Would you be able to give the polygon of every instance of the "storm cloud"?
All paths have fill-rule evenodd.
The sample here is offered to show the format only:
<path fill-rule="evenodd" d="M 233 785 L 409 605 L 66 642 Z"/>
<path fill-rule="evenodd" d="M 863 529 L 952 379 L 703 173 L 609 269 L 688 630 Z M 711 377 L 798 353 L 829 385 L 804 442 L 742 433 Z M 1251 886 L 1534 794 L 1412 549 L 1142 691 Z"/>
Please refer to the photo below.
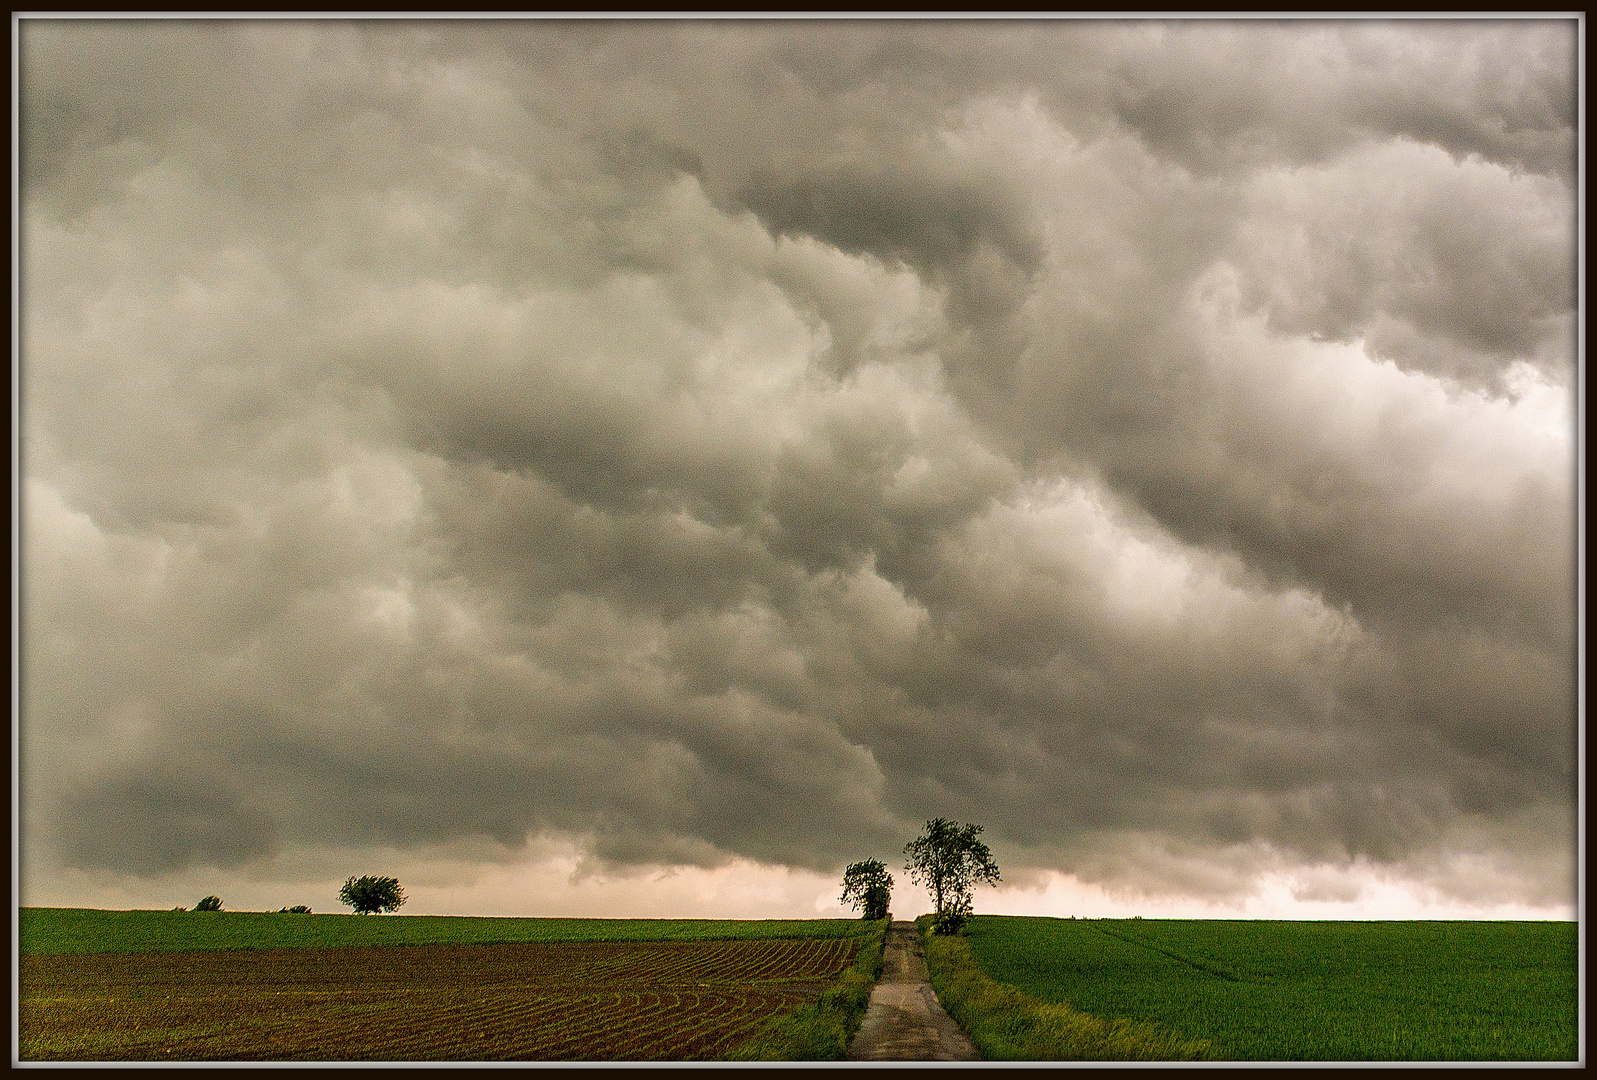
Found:
<path fill-rule="evenodd" d="M 21 828 L 24 902 L 67 871 L 139 880 L 194 869 L 243 880 L 318 852 L 444 853 L 461 875 L 566 845 L 587 875 L 679 867 L 833 874 L 855 857 L 894 857 L 927 817 L 978 821 L 1012 881 L 1063 874 L 1118 895 L 1236 900 L 1284 873 L 1304 899 L 1356 900 L 1355 868 L 1462 902 L 1573 910 L 1576 854 L 1576 25 L 1572 20 L 816 22 L 656 21 L 25 21 L 20 24 Z"/>

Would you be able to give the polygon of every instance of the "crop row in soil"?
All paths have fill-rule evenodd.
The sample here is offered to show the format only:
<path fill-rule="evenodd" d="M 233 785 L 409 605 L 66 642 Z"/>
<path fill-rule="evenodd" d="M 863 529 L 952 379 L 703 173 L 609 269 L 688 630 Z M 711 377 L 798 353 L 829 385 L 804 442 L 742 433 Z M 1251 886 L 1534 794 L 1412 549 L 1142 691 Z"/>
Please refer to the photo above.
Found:
<path fill-rule="evenodd" d="M 444 945 L 292 950 L 283 949 L 21 957 L 19 1035 L 22 1060 L 690 1060 L 714 1057 L 750 1036 L 766 1018 L 812 999 L 852 963 L 856 942 L 821 940 L 569 944 Z"/>

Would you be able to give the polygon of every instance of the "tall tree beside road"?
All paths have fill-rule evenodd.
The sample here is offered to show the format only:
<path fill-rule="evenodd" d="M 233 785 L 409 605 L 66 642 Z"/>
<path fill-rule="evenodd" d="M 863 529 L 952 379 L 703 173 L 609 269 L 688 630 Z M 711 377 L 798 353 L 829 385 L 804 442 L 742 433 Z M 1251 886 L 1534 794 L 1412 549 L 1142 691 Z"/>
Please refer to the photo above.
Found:
<path fill-rule="evenodd" d="M 913 881 L 931 891 L 935 909 L 934 932 L 946 934 L 956 933 L 962 928 L 972 909 L 972 887 L 979 882 L 996 885 L 1001 878 L 988 846 L 976 839 L 983 826 L 972 824 L 964 825 L 939 817 L 927 822 L 923 834 L 905 846 L 906 867 Z"/>

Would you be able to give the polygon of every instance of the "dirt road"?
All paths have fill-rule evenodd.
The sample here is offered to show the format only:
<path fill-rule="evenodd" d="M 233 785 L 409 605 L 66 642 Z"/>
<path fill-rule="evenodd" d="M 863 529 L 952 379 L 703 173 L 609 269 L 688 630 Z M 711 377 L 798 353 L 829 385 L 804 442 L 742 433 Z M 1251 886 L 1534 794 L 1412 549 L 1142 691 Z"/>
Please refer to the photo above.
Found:
<path fill-rule="evenodd" d="M 862 1026 L 849 1047 L 847 1061 L 974 1061 L 980 1058 L 968 1038 L 941 1007 L 930 984 L 919 934 L 913 921 L 893 921 L 886 939 L 883 975 L 874 988 Z"/>

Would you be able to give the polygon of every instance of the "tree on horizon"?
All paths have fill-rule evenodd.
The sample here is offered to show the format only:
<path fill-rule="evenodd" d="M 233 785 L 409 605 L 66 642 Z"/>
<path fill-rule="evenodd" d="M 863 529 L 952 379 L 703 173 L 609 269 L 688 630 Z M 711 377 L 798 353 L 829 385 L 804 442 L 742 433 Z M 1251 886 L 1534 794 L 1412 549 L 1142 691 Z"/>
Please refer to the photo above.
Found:
<path fill-rule="evenodd" d="M 359 914 L 394 911 L 408 900 L 396 878 L 366 875 L 359 878 L 352 877 L 347 880 L 338 895 L 340 902 L 350 906 Z"/>
<path fill-rule="evenodd" d="M 972 909 L 971 887 L 979 882 L 996 885 L 1000 879 L 999 870 L 987 846 L 976 838 L 984 828 L 975 824 L 964 825 L 944 818 L 928 820 L 921 836 L 904 848 L 911 880 L 931 891 L 935 909 L 934 933 L 956 934 L 964 925 Z"/>
<path fill-rule="evenodd" d="M 857 910 L 863 909 L 862 918 L 866 920 L 888 918 L 891 890 L 894 880 L 885 865 L 876 858 L 850 864 L 846 869 L 842 882 L 843 890 L 841 901 L 850 904 Z"/>

